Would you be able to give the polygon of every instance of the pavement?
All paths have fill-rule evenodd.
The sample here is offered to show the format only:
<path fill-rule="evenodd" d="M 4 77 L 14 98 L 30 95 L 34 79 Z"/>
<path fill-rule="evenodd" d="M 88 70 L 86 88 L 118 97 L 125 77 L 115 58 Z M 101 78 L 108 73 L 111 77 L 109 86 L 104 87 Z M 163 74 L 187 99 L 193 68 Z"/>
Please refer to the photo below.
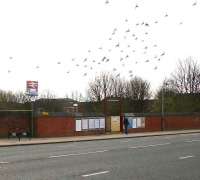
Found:
<path fill-rule="evenodd" d="M 87 141 L 60 143 L 23 146 L 1 147 L 0 150 L 0 179 L 5 180 L 190 180 L 200 180 L 200 173 L 199 169 L 200 163 L 200 133 L 196 133 L 178 134 L 161 136 L 133 137 L 119 139 L 110 139 L 94 141 Z M 131 136 L 132 134 L 127 135 Z"/>
<path fill-rule="evenodd" d="M 73 142 L 88 141 L 107 140 L 113 139 L 132 138 L 144 137 L 153 136 L 161 136 L 170 135 L 183 134 L 200 133 L 200 128 L 199 130 L 195 129 L 196 130 L 187 130 L 167 131 L 152 132 L 138 133 L 131 133 L 127 135 L 121 133 L 117 134 L 108 134 L 100 135 L 80 136 L 66 137 L 46 138 L 34 138 L 30 139 L 26 138 L 21 138 L 20 142 L 17 138 L 13 138 L 7 139 L 9 138 L 0 139 L 0 147 L 13 146 L 33 145 L 48 144 L 62 143 Z"/>

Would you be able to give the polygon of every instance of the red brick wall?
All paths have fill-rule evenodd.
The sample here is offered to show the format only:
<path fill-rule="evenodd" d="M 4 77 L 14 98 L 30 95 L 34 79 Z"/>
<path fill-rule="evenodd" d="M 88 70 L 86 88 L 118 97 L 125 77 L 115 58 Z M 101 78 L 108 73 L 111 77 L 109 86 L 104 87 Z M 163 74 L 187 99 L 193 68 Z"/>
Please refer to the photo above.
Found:
<path fill-rule="evenodd" d="M 196 129 L 200 128 L 200 117 L 198 116 L 169 116 L 165 118 L 165 129 L 168 130 L 187 129 Z"/>
<path fill-rule="evenodd" d="M 38 117 L 36 125 L 37 131 L 37 137 L 57 137 L 72 136 L 74 135 L 75 123 L 75 122 L 74 118 L 68 117 L 58 117 L 40 116 L 42 117 Z"/>
<path fill-rule="evenodd" d="M 29 126 L 30 128 L 29 122 L 30 124 L 30 120 L 31 119 L 27 118 L 22 117 L 24 118 L 8 117 L 0 117 L 0 137 L 6 137 L 8 136 L 8 132 L 25 132 L 29 131 Z"/>
<path fill-rule="evenodd" d="M 164 130 L 173 130 L 190 129 L 200 129 L 200 116 L 195 116 L 189 115 L 191 116 L 165 116 L 164 121 Z M 150 116 L 145 118 L 145 128 L 140 128 L 128 129 L 129 133 L 144 132 L 161 131 L 161 117 L 157 116 Z"/>

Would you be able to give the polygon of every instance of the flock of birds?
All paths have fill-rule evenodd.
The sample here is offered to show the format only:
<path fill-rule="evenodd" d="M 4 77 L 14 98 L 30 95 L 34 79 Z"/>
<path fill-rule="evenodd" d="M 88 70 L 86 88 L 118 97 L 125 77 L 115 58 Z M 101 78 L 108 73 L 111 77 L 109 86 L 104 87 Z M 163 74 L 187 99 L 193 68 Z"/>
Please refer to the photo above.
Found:
<path fill-rule="evenodd" d="M 120 77 L 121 73 L 121 69 L 130 63 L 134 64 L 136 66 L 141 63 L 147 64 L 151 64 L 153 70 L 157 70 L 166 53 L 165 51 L 161 49 L 157 43 L 153 43 L 150 41 L 151 30 L 150 32 L 151 27 L 155 26 L 163 20 L 158 18 L 151 22 L 142 21 L 140 22 L 134 23 L 128 18 L 124 18 L 123 27 L 121 23 L 119 27 L 114 27 L 110 34 L 106 39 L 106 45 L 97 47 L 93 49 L 89 49 L 86 57 L 82 58 L 72 58 L 70 61 L 74 68 L 83 68 L 82 76 L 87 76 L 99 66 L 104 67 L 108 66 L 109 64 L 113 64 L 111 70 L 116 77 Z M 126 69 L 130 78 L 134 76 L 133 72 L 133 67 L 129 66 Z M 135 11 L 140 8 L 140 4 L 137 3 L 133 6 Z M 112 2 L 112 0 L 106 0 L 104 5 L 110 5 Z M 62 61 L 58 61 L 54 63 L 58 65 L 56 66 L 60 66 L 64 63 Z M 194 7 L 198 5 L 197 0 L 190 5 Z M 168 13 L 164 13 L 162 18 L 168 18 L 169 14 Z M 40 64 L 35 65 L 35 69 L 39 69 L 41 68 Z M 69 74 L 73 71 L 69 69 L 66 72 L 66 74 Z M 133 57 L 141 56 L 142 58 L 139 60 Z M 9 68 L 8 73 L 10 73 L 13 71 Z M 10 60 L 13 60 L 13 57 L 9 57 Z M 182 20 L 179 25 L 183 24 Z M 112 57 L 115 56 L 115 58 Z"/>

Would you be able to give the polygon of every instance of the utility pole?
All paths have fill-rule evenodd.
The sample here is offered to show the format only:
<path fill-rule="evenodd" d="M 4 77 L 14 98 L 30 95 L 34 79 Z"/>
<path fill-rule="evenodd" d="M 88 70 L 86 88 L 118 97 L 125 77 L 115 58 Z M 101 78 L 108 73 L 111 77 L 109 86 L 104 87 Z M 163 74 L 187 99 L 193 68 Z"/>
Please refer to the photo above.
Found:
<path fill-rule="evenodd" d="M 33 138 L 34 134 L 34 101 L 32 98 L 31 103 L 31 111 L 32 109 L 31 114 L 31 135 Z"/>
<path fill-rule="evenodd" d="M 162 95 L 161 99 L 162 103 L 161 101 L 161 130 L 164 131 L 164 127 L 165 129 L 164 125 L 165 127 L 164 119 L 165 121 L 164 115 L 165 117 L 165 94 L 164 96 L 165 90 L 165 86 L 169 85 L 166 83 L 164 83 L 162 87 L 161 94 L 162 94 L 161 97 Z"/>
<path fill-rule="evenodd" d="M 163 132 L 164 128 L 164 88 L 162 85 L 162 89 L 161 94 L 162 94 L 161 101 L 161 129 Z"/>

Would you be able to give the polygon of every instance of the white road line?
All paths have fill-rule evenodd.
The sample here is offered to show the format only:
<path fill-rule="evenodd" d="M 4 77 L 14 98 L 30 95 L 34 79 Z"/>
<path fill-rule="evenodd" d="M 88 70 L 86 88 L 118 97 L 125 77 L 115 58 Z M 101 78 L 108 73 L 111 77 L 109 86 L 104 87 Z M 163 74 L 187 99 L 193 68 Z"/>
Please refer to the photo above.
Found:
<path fill-rule="evenodd" d="M 193 155 L 187 155 L 189 156 L 185 156 L 179 157 L 179 160 L 188 159 L 189 158 L 193 158 L 195 156 Z"/>
<path fill-rule="evenodd" d="M 106 174 L 110 172 L 108 171 L 103 171 L 101 172 L 94 173 L 83 175 L 82 176 L 82 177 L 86 177 L 98 175 L 102 174 Z"/>
<path fill-rule="evenodd" d="M 153 144 L 141 146 L 128 147 L 132 149 L 144 148 L 151 147 L 162 146 L 172 144 L 170 143 L 164 143 L 160 144 Z"/>
<path fill-rule="evenodd" d="M 196 142 L 200 142 L 200 140 L 186 140 L 185 142 L 187 143 Z"/>
<path fill-rule="evenodd" d="M 126 142 L 129 142 L 129 140 L 120 141 L 123 143 Z"/>
<path fill-rule="evenodd" d="M 0 162 L 0 164 L 8 164 L 10 162 Z"/>
<path fill-rule="evenodd" d="M 101 153 L 109 151 L 110 150 L 103 150 L 99 151 L 90 152 L 80 153 L 69 154 L 57 155 L 47 157 L 50 159 L 51 158 L 67 157 L 70 156 L 77 156 L 91 154 Z"/>

